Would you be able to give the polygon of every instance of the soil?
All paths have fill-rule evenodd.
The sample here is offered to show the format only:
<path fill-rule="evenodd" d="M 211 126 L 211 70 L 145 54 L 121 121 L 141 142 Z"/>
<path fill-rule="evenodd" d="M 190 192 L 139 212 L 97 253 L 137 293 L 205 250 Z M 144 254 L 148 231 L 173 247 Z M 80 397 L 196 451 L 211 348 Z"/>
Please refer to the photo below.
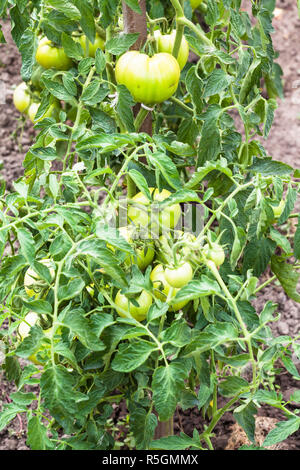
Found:
<path fill-rule="evenodd" d="M 273 35 L 274 47 L 280 54 L 277 60 L 284 72 L 284 99 L 279 101 L 275 116 L 275 120 L 268 139 L 263 142 L 268 154 L 275 159 L 291 165 L 295 168 L 300 168 L 300 56 L 298 49 L 300 30 L 300 21 L 297 10 L 297 0 L 277 0 L 273 24 L 275 29 Z M 23 123 L 23 131 L 20 127 L 20 115 L 15 109 L 12 101 L 13 87 L 19 83 L 21 62 L 19 54 L 11 38 L 9 23 L 3 23 L 3 30 L 7 45 L 0 45 L 0 159 L 4 164 L 2 175 L 6 181 L 8 189 L 12 188 L 12 183 L 23 174 L 22 161 L 35 133 L 30 122 Z M 300 305 L 288 298 L 279 285 L 273 283 L 262 290 L 255 307 L 260 311 L 266 302 L 271 299 L 278 304 L 280 319 L 273 327 L 275 335 L 295 335 L 300 333 Z M 218 450 L 237 450 L 241 445 L 249 443 L 244 433 L 235 421 L 231 413 L 226 413 L 216 427 L 212 445 Z M 18 416 L 9 426 L 0 433 L 0 450 L 18 450 L 29 449 L 26 445 L 26 424 Z M 256 431 L 258 445 L 277 422 L 285 418 L 280 411 L 271 407 L 265 406 L 258 411 Z M 179 411 L 174 422 L 174 431 L 178 433 L 183 430 L 191 436 L 194 427 L 201 431 L 205 423 L 198 410 L 194 409 L 187 412 Z M 277 383 L 284 394 L 288 397 L 292 390 L 299 389 L 299 382 L 295 381 L 288 373 L 283 373 L 277 377 Z M 300 430 L 274 449 L 300 450 Z M 6 381 L 4 376 L 0 371 L 0 404 L 7 402 L 10 392 L 14 390 L 14 386 Z M 296 365 L 300 371 L 300 360 Z M 116 419 L 122 412 L 116 413 Z"/>

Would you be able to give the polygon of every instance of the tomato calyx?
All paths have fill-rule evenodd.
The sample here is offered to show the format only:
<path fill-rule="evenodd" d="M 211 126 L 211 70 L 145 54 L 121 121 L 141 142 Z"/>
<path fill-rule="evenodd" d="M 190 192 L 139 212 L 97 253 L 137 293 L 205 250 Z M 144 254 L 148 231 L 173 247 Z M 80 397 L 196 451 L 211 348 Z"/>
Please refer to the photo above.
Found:
<path fill-rule="evenodd" d="M 153 302 L 151 294 L 147 291 L 144 288 L 140 293 L 133 295 L 134 294 L 128 295 L 123 294 L 121 290 L 119 290 L 115 297 L 114 302 L 116 306 L 116 310 L 119 316 L 125 318 L 132 317 L 138 321 L 142 321 L 146 319 L 149 310 Z"/>
<path fill-rule="evenodd" d="M 168 282 L 165 275 L 165 267 L 161 264 L 157 264 L 152 271 L 150 275 L 150 280 L 152 281 L 153 289 L 154 296 L 164 302 L 169 303 L 169 311 L 174 312 L 181 310 L 189 301 L 185 300 L 180 302 L 174 303 L 172 301 L 176 295 L 180 288 L 176 288 L 171 286 Z"/>

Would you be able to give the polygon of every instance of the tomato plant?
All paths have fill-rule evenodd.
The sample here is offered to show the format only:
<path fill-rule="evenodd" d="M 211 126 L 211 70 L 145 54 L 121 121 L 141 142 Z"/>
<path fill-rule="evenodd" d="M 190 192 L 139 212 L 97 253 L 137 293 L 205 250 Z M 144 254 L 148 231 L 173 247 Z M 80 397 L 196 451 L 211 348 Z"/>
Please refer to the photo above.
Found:
<path fill-rule="evenodd" d="M 111 421 L 118 406 L 125 407 L 130 446 L 136 449 L 213 449 L 214 430 L 226 412 L 242 426 L 255 449 L 255 416 L 265 405 L 280 409 L 287 419 L 268 434 L 262 447 L 275 444 L 300 428 L 300 417 L 289 405 L 296 396 L 282 397 L 275 378 L 282 368 L 299 380 L 293 357 L 299 357 L 298 337 L 274 337 L 270 326 L 280 318 L 280 308 L 271 298 L 258 310 L 256 301 L 263 288 L 276 280 L 291 299 L 298 303 L 300 240 L 298 227 L 293 238 L 287 230 L 293 218 L 299 220 L 296 203 L 299 192 L 299 171 L 268 155 L 262 143 L 268 137 L 282 90 L 280 69 L 272 42 L 272 2 L 253 2 L 251 15 L 242 9 L 240 1 L 226 0 L 211 1 L 105 0 L 92 2 L 36 0 L 25 5 L 20 1 L 1 2 L 0 14 L 12 22 L 12 36 L 22 56 L 21 85 L 15 93 L 14 104 L 23 114 L 33 105 L 34 138 L 23 162 L 24 175 L 8 187 L 0 182 L 0 338 L 6 351 L 2 371 L 14 382 L 24 400 L 15 394 L 0 412 L 0 432 L 18 415 L 27 416 L 27 446 L 34 450 L 113 450 L 124 444 L 118 432 L 111 432 Z M 174 435 L 173 414 L 197 408 L 206 426 Z M 272 91 L 272 98 L 264 96 L 262 82 Z M 18 332 L 25 326 L 26 332 L 21 342 Z M 26 320 L 28 313 L 34 317 L 34 324 Z M 194 54 L 187 60 L 188 49 Z"/>
<path fill-rule="evenodd" d="M 216 266 L 220 266 L 224 263 L 225 259 L 225 255 L 223 247 L 217 243 L 213 242 L 209 244 L 205 245 L 203 251 L 206 258 L 212 261 L 213 261 Z"/>
<path fill-rule="evenodd" d="M 116 310 L 119 315 L 126 318 L 128 315 L 138 321 L 142 321 L 146 319 L 149 309 L 152 303 L 152 296 L 147 292 L 144 289 L 139 296 L 133 301 L 129 299 L 119 291 L 115 298 L 115 303 L 117 307 Z"/>
<path fill-rule="evenodd" d="M 136 101 L 146 104 L 151 104 L 160 103 L 171 97 L 175 92 L 178 86 L 180 75 L 180 69 L 177 61 L 171 54 L 164 52 L 157 53 L 151 57 L 138 51 L 129 51 L 120 57 L 116 65 L 116 77 L 117 83 L 126 86 Z"/>
<path fill-rule="evenodd" d="M 173 204 L 161 210 L 157 207 L 158 216 L 153 209 L 151 212 L 152 206 L 151 201 L 158 204 L 168 198 L 171 194 L 168 190 L 164 189 L 161 192 L 157 189 L 153 188 L 149 188 L 149 194 L 151 193 L 152 200 L 147 197 L 146 195 L 141 192 L 132 197 L 128 210 L 128 220 L 137 227 L 142 227 L 146 228 L 149 226 L 150 231 L 157 228 L 160 231 L 172 229 L 177 225 L 181 215 L 181 209 L 179 204 Z"/>

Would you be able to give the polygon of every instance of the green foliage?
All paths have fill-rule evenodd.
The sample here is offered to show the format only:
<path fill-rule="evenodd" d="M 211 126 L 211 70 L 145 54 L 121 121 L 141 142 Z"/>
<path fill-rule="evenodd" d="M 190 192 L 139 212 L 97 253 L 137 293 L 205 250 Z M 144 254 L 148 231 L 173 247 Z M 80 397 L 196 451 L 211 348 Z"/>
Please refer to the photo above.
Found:
<path fill-rule="evenodd" d="M 0 186 L 0 307 L 1 339 L 7 352 L 3 368 L 8 379 L 14 381 L 17 389 L 0 413 L 0 431 L 18 414 L 28 415 L 27 445 L 34 450 L 113 449 L 121 446 L 113 424 L 113 402 L 127 407 L 124 442 L 139 449 L 211 449 L 211 436 L 220 418 L 229 410 L 246 432 L 255 450 L 255 417 L 258 407 L 265 404 L 282 410 L 287 417 L 265 438 L 264 447 L 280 442 L 299 429 L 299 417 L 289 409 L 273 382 L 279 365 L 299 380 L 292 353 L 300 357 L 298 338 L 272 336 L 270 324 L 278 319 L 277 306 L 269 300 L 260 313 L 251 304 L 261 290 L 260 277 L 270 269 L 288 296 L 299 303 L 297 290 L 300 249 L 299 223 L 293 241 L 287 233 L 299 190 L 298 174 L 293 168 L 266 155 L 262 142 L 270 132 L 278 97 L 282 96 L 281 73 L 271 41 L 273 2 L 254 2 L 251 17 L 240 9 L 240 2 L 225 0 L 203 2 L 201 21 L 209 33 L 202 32 L 198 12 L 193 12 L 186 0 L 184 17 L 179 1 L 147 1 L 149 35 L 164 16 L 163 29 L 183 26 L 186 39 L 198 59 L 184 67 L 176 94 L 168 100 L 136 114 L 136 103 L 127 88 L 114 82 L 115 61 L 135 43 L 139 33 L 125 34 L 118 20 L 123 10 L 119 0 L 0 2 L 1 15 L 9 14 L 13 24 L 12 35 L 22 55 L 22 79 L 26 81 L 34 99 L 40 102 L 35 128 L 37 136 L 24 158 L 24 177 L 14 182 L 12 192 Z M 200 210 L 190 223 L 202 222 L 194 238 L 170 230 L 161 238 L 153 236 L 155 259 L 142 273 L 136 264 L 139 249 L 150 249 L 147 239 L 126 240 L 115 227 L 122 218 L 125 202 L 134 207 L 131 197 L 139 190 L 150 204 L 152 188 L 169 191 L 167 198 L 155 205 L 163 212 L 182 202 Z M 178 408 L 196 408 L 209 420 L 204 432 L 155 438 L 157 426 L 170 421 Z M 39 35 L 46 35 L 72 59 L 72 67 L 66 71 L 52 69 L 42 70 L 38 88 L 33 79 L 36 68 L 35 56 Z M 160 281 L 154 285 L 150 274 L 156 263 L 172 266 L 187 257 L 193 266 L 194 278 L 179 290 L 166 293 Z M 145 320 L 139 322 L 128 315 L 118 316 L 114 299 L 120 289 L 134 307 L 143 289 L 151 295 L 152 303 Z M 75 38 L 83 32 L 92 43 L 96 33 L 106 40 L 105 51 L 98 49 L 94 57 L 87 57 Z M 203 245 L 218 242 L 227 256 L 220 269 L 204 255 Z M 39 319 L 22 342 L 17 330 L 29 311 L 38 313 Z M 25 292 L 24 277 L 29 267 L 35 270 L 39 290 L 36 297 Z M 148 112 L 152 120 L 152 132 L 144 132 L 141 125 Z M 55 264 L 55 276 L 39 261 L 49 257 Z M 138 0 L 124 1 L 138 16 L 140 12 Z M 53 103 L 59 104 L 56 115 L 44 116 Z M 285 201 L 281 215 L 276 218 L 272 209 Z M 32 360 L 36 365 L 19 366 L 19 357 Z M 143 51 L 153 53 L 153 43 L 148 39 Z M 269 94 L 261 93 L 263 79 Z M 38 385 L 38 392 L 28 392 L 29 387 Z M 300 402 L 297 392 L 289 399 Z M 219 408 L 218 396 L 227 403 Z M 126 216 L 121 225 L 128 225 Z"/>

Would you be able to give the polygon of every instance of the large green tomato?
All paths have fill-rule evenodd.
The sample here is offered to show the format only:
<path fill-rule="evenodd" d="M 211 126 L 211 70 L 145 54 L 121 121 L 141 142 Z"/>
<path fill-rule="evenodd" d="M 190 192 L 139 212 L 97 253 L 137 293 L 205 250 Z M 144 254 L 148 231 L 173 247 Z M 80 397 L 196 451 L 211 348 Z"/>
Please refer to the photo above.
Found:
<path fill-rule="evenodd" d="M 181 288 L 187 284 L 188 282 L 192 280 L 193 276 L 193 270 L 191 264 L 188 262 L 184 262 L 184 263 L 175 268 L 165 268 L 165 273 L 164 271 L 166 281 L 173 287 L 176 288 Z"/>
<path fill-rule="evenodd" d="M 142 321 L 146 319 L 149 309 L 152 304 L 152 296 L 147 291 L 143 290 L 140 295 L 136 299 L 136 301 L 139 305 L 139 307 L 135 306 L 125 295 L 121 294 L 121 291 L 118 292 L 115 298 L 115 303 L 119 308 L 116 309 L 119 316 L 127 318 L 126 317 L 122 310 L 124 310 L 129 313 L 129 315 L 139 321 Z"/>
<path fill-rule="evenodd" d="M 28 296 L 38 298 L 40 294 L 47 286 L 46 282 L 42 279 L 40 277 L 32 268 L 28 268 L 25 274 L 24 279 L 24 284 L 25 290 Z M 52 280 L 54 279 L 55 275 L 55 265 L 51 260 L 46 258 L 46 259 L 39 260 L 39 264 L 40 263 L 44 265 L 49 269 Z"/>
<path fill-rule="evenodd" d="M 137 259 L 137 264 L 140 270 L 144 271 L 148 265 L 152 262 L 155 254 L 154 244 L 152 240 L 147 240 L 142 248 L 135 248 L 136 255 Z M 121 234 L 129 244 L 133 243 L 132 236 L 132 231 L 130 227 L 124 226 L 126 227 L 120 227 L 119 230 L 120 234 Z M 128 256 L 125 261 L 127 264 L 134 263 L 134 256 Z"/>
<path fill-rule="evenodd" d="M 190 0 L 191 5 L 192 9 L 196 9 L 203 1 L 204 0 Z"/>
<path fill-rule="evenodd" d="M 128 220 L 138 227 L 146 228 L 151 220 L 151 230 L 157 228 L 157 224 L 155 221 L 155 215 L 154 211 L 151 218 L 151 203 L 145 195 L 141 192 L 138 192 L 131 200 L 131 204 L 128 209 Z M 181 215 L 181 209 L 180 204 L 174 204 L 159 212 L 158 216 L 159 230 L 160 231 L 172 229 L 177 225 Z M 151 194 L 154 202 L 161 202 L 168 198 L 171 194 L 168 190 L 164 189 L 159 193 L 158 189 L 149 188 Z"/>
<path fill-rule="evenodd" d="M 205 245 L 203 249 L 205 254 L 206 258 L 214 262 L 217 267 L 221 266 L 224 263 L 225 259 L 225 254 L 223 249 L 222 246 L 217 243 L 213 243 Z"/>
<path fill-rule="evenodd" d="M 160 30 L 154 31 L 154 35 L 156 42 L 158 52 L 164 52 L 172 54 L 176 36 L 176 30 L 173 30 L 171 34 L 167 34 L 163 35 Z M 179 64 L 181 71 L 187 62 L 189 54 L 189 46 L 184 36 L 183 35 L 182 39 L 177 60 Z"/>
<path fill-rule="evenodd" d="M 22 113 L 26 111 L 28 109 L 31 100 L 28 88 L 25 82 L 22 82 L 22 83 L 18 85 L 14 91 L 13 96 L 13 102 L 17 110 Z"/>
<path fill-rule="evenodd" d="M 146 104 L 151 104 L 160 103 L 168 99 L 174 94 L 177 89 L 180 77 L 180 68 L 176 59 L 170 54 L 164 52 L 156 54 L 152 57 L 138 51 L 128 51 L 120 57 L 116 64 L 115 75 L 118 84 L 125 85 L 131 93 L 136 102 L 140 102 Z"/>
<path fill-rule="evenodd" d="M 67 70 L 71 68 L 73 63 L 72 61 L 66 54 L 62 48 L 54 46 L 51 41 L 47 38 L 43 38 L 39 43 L 36 54 L 36 59 L 38 63 L 46 69 L 54 68 L 60 70 Z"/>
<path fill-rule="evenodd" d="M 150 278 L 153 284 L 154 289 L 154 295 L 162 301 L 166 301 L 166 300 L 169 295 L 171 289 L 172 289 L 171 298 L 175 297 L 179 289 L 172 287 L 166 280 L 164 267 L 160 263 L 151 271 Z M 169 309 L 170 311 L 175 312 L 183 308 L 188 302 L 188 300 L 171 305 Z"/>
<path fill-rule="evenodd" d="M 96 34 L 95 40 L 94 43 L 93 43 L 88 40 L 88 43 L 86 44 L 87 39 L 85 35 L 80 36 L 79 41 L 82 48 L 85 53 L 85 55 L 93 58 L 95 57 L 96 51 L 99 47 L 103 52 L 105 47 L 105 43 L 103 39 Z M 87 51 L 87 47 L 88 45 L 88 49 Z"/>

